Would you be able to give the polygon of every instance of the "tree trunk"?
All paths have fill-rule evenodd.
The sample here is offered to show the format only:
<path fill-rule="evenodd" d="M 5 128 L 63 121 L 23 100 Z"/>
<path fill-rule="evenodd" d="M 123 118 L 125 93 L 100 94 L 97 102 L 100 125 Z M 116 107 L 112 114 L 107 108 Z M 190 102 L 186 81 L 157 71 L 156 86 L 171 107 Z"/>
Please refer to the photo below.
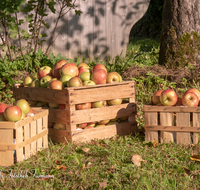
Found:
<path fill-rule="evenodd" d="M 180 47 L 180 38 L 182 38 L 185 33 L 191 34 L 192 32 L 196 31 L 197 34 L 200 34 L 200 0 L 165 0 L 163 8 L 163 13 L 162 26 L 161 37 L 160 39 L 161 41 L 159 57 L 159 64 L 167 66 L 170 58 L 171 63 L 174 64 L 180 62 L 181 58 L 176 54 L 176 51 L 178 51 L 178 49 L 183 48 L 178 52 L 182 55 L 179 56 L 185 57 L 189 56 L 192 57 L 189 55 L 185 55 L 187 54 L 187 50 L 183 51 L 184 47 Z M 192 64 L 196 64 L 195 61 L 196 57 L 195 59 L 191 60 Z M 190 35 L 190 44 L 191 42 L 191 38 L 193 41 L 193 39 Z M 194 55 L 198 58 L 199 56 Z"/>

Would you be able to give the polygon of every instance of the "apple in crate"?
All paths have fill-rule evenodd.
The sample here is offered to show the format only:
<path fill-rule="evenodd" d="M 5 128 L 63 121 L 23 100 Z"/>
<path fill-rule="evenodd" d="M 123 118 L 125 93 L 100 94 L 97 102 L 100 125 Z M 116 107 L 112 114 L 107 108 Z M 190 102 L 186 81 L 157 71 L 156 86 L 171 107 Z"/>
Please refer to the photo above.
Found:
<path fill-rule="evenodd" d="M 40 80 L 38 79 L 34 79 L 36 80 L 33 80 L 30 86 L 33 87 L 40 87 Z"/>
<path fill-rule="evenodd" d="M 4 113 L 5 109 L 9 106 L 4 103 L 0 102 L 0 113 Z"/>
<path fill-rule="evenodd" d="M 45 88 L 47 88 L 49 83 L 52 79 L 52 77 L 48 75 L 43 77 L 40 79 L 40 87 Z"/>
<path fill-rule="evenodd" d="M 67 86 L 70 87 L 78 87 L 82 86 L 82 82 L 80 78 L 78 77 L 73 77 L 68 81 Z"/>
<path fill-rule="evenodd" d="M 111 72 L 107 74 L 106 84 L 107 83 L 113 83 L 118 82 L 122 82 L 122 79 L 120 75 L 116 72 Z"/>
<path fill-rule="evenodd" d="M 19 106 L 13 105 L 15 106 L 10 106 L 6 108 L 4 112 L 4 116 L 6 119 L 6 120 L 14 122 L 21 120 L 22 116 L 22 113 L 23 115 L 21 108 Z"/>
<path fill-rule="evenodd" d="M 159 90 L 155 92 L 154 91 L 152 98 L 152 102 L 155 106 L 156 105 L 160 103 L 160 96 L 163 91 L 164 90 Z"/>
<path fill-rule="evenodd" d="M 73 77 L 79 76 L 78 75 L 79 73 L 77 65 L 74 63 L 67 63 L 61 67 L 60 70 L 60 74 L 61 76 L 67 74 L 68 74 Z"/>
<path fill-rule="evenodd" d="M 83 129 L 90 129 L 95 127 L 91 125 L 90 125 L 87 126 Z"/>
<path fill-rule="evenodd" d="M 16 102 L 16 106 L 19 106 L 25 115 L 26 115 L 30 112 L 31 108 L 28 102 L 24 99 L 21 99 Z"/>
<path fill-rule="evenodd" d="M 171 89 L 166 89 L 168 90 L 163 90 L 163 91 L 160 95 L 160 102 L 163 104 L 161 105 L 168 106 L 174 106 L 177 102 L 178 98 L 176 93 L 175 91 Z"/>
<path fill-rule="evenodd" d="M 27 117 L 30 117 L 35 115 L 35 113 L 33 109 L 34 108 L 30 108 L 30 111 L 27 115 Z"/>
<path fill-rule="evenodd" d="M 68 81 L 72 78 L 72 76 L 68 74 L 64 74 L 66 75 L 61 76 L 60 81 L 63 83 L 64 87 L 68 87 L 67 86 Z"/>
<path fill-rule="evenodd" d="M 194 88 L 191 88 L 187 90 L 184 94 L 190 92 L 192 92 L 195 93 L 198 97 L 200 101 L 200 91 L 198 89 Z"/>
<path fill-rule="evenodd" d="M 97 85 L 91 80 L 87 80 L 89 81 L 84 81 L 83 83 L 83 87 L 84 86 Z"/>
<path fill-rule="evenodd" d="M 66 109 L 66 105 L 64 104 L 60 104 L 59 107 L 59 109 L 64 109 L 65 110 Z"/>
<path fill-rule="evenodd" d="M 90 68 L 88 64 L 84 63 L 79 63 L 77 66 L 78 68 L 82 66 Z"/>
<path fill-rule="evenodd" d="M 80 74 L 84 72 L 90 73 L 90 67 L 88 66 L 89 67 L 82 66 L 78 68 L 79 73 L 78 76 L 82 75 Z"/>
<path fill-rule="evenodd" d="M 55 123 L 53 127 L 55 129 L 66 130 L 66 124 L 59 123 Z"/>
<path fill-rule="evenodd" d="M 111 121 L 106 124 L 107 125 L 115 125 L 119 123 L 116 121 Z"/>
<path fill-rule="evenodd" d="M 108 123 L 109 122 L 110 122 L 109 118 L 108 120 L 102 120 L 98 122 L 97 121 L 97 125 L 104 125 Z"/>
<path fill-rule="evenodd" d="M 91 75 L 90 72 L 82 72 L 79 76 L 79 78 L 83 81 L 81 82 L 88 81 L 91 79 Z"/>
<path fill-rule="evenodd" d="M 60 104 L 49 102 L 48 104 L 50 108 L 57 109 L 59 108 Z"/>
<path fill-rule="evenodd" d="M 59 80 L 55 79 L 57 80 L 54 80 L 50 81 L 48 85 L 49 89 L 62 90 L 63 88 L 63 83 Z"/>
<path fill-rule="evenodd" d="M 191 92 L 188 92 L 184 93 L 184 94 L 182 98 L 182 105 L 184 106 L 193 107 L 197 107 L 199 103 L 199 99 L 197 95 L 195 93 Z"/>
<path fill-rule="evenodd" d="M 89 102 L 87 103 L 77 104 L 76 107 L 77 111 L 78 110 L 91 109 L 91 103 Z"/>
<path fill-rule="evenodd" d="M 107 100 L 107 104 L 110 106 L 123 104 L 122 103 L 123 99 L 120 98 L 118 99 Z"/>
<path fill-rule="evenodd" d="M 83 124 L 78 124 L 77 127 L 82 129 L 86 128 L 87 124 L 88 123 L 81 123 Z"/>
<path fill-rule="evenodd" d="M 91 103 L 91 107 L 94 108 L 106 107 L 107 106 L 107 102 L 105 101 L 96 101 L 98 102 L 93 102 Z"/>
<path fill-rule="evenodd" d="M 31 86 L 32 82 L 36 79 L 31 76 L 26 76 L 23 81 L 23 85 L 24 87 Z"/>
<path fill-rule="evenodd" d="M 39 68 L 37 72 L 37 78 L 39 79 L 43 78 L 43 77 L 48 75 L 51 76 L 52 76 L 52 71 L 51 67 L 47 66 L 42 66 L 44 67 Z"/>
<path fill-rule="evenodd" d="M 100 127 L 102 127 L 106 125 L 104 124 L 97 124 L 95 127 L 95 128 Z"/>
<path fill-rule="evenodd" d="M 59 61 L 55 63 L 55 64 L 52 71 L 52 76 L 55 78 L 60 79 L 61 75 L 60 74 L 60 68 L 67 63 L 69 63 L 65 60 L 63 59 Z"/>
<path fill-rule="evenodd" d="M 106 67 L 102 64 L 97 64 L 93 66 L 95 67 L 92 68 L 92 73 L 96 70 L 101 69 L 105 70 L 107 74 L 107 70 Z"/>
<path fill-rule="evenodd" d="M 91 122 L 87 123 L 87 126 L 93 126 L 94 127 L 96 125 L 97 121 L 93 121 L 95 122 Z"/>
<path fill-rule="evenodd" d="M 95 84 L 105 84 L 106 83 L 107 73 L 104 69 L 96 69 L 98 70 L 94 70 L 92 73 L 91 80 L 95 82 Z"/>

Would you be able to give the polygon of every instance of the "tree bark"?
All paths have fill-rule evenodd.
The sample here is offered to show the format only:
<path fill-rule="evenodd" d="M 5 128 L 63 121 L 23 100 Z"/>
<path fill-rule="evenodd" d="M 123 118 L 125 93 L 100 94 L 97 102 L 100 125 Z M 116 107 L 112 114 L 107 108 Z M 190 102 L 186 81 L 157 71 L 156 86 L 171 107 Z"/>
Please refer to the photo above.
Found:
<path fill-rule="evenodd" d="M 165 0 L 163 7 L 163 12 L 162 27 L 161 36 L 160 38 L 161 42 L 159 56 L 159 64 L 164 65 L 168 64 L 167 63 L 169 54 L 171 54 L 171 58 L 173 59 L 174 54 L 173 50 L 174 51 L 178 48 L 177 45 L 179 42 L 179 38 L 186 32 L 190 33 L 194 31 L 196 31 L 199 35 L 200 33 L 200 0 Z M 169 48 L 171 48 L 170 52 Z"/>

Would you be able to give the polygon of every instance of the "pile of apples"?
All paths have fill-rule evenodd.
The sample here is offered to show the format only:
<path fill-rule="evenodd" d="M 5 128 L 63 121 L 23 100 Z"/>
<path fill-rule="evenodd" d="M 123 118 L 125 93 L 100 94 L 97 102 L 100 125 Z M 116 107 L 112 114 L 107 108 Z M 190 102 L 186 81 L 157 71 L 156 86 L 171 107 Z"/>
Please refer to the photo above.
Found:
<path fill-rule="evenodd" d="M 35 114 L 33 109 L 30 106 L 28 102 L 24 99 L 20 99 L 14 104 L 16 105 L 8 105 L 2 102 L 0 102 L 0 121 L 9 121 L 16 122 L 25 119 L 25 118 L 33 116 Z"/>
<path fill-rule="evenodd" d="M 194 88 L 191 88 L 184 92 L 184 93 L 182 97 L 178 97 L 175 91 L 171 89 L 163 90 L 159 90 L 154 93 L 152 97 L 152 102 L 154 105 L 161 106 L 180 106 L 195 107 L 199 106 L 200 96 L 200 92 L 198 89 Z"/>

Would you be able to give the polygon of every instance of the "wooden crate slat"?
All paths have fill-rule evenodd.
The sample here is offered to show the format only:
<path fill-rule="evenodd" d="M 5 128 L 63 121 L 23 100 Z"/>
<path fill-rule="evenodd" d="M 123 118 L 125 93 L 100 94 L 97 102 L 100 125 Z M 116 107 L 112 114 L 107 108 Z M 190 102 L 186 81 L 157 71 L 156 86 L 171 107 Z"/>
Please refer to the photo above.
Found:
<path fill-rule="evenodd" d="M 173 126 L 174 124 L 174 113 L 170 112 L 171 113 L 160 112 L 160 125 L 163 126 Z M 164 143 L 174 142 L 174 132 L 167 132 L 161 131 L 160 135 L 161 137 L 161 142 Z"/>
<path fill-rule="evenodd" d="M 124 104 L 112 106 L 109 106 L 101 108 L 96 108 L 85 110 L 77 110 L 71 114 L 71 122 L 74 124 L 78 124 L 88 122 L 99 121 L 103 119 L 101 118 L 105 118 L 102 120 L 117 118 L 131 115 L 136 114 L 136 107 L 135 103 L 127 103 L 129 104 Z"/>
<path fill-rule="evenodd" d="M 65 143 L 67 141 L 71 142 L 72 138 L 72 132 L 69 130 L 62 130 L 51 128 L 47 129 L 49 130 L 49 138 L 53 141 L 51 142 L 55 142 L 59 143 L 61 142 Z"/>
<path fill-rule="evenodd" d="M 36 121 L 37 123 L 36 127 L 37 126 L 36 134 L 38 134 L 42 132 L 42 118 L 40 118 Z M 37 145 L 37 151 L 41 151 L 42 147 L 42 138 L 40 138 L 36 141 Z"/>
<path fill-rule="evenodd" d="M 16 129 L 16 144 L 23 142 L 23 131 L 22 127 L 24 126 L 22 126 Z M 16 154 L 17 162 L 19 162 L 23 161 L 23 147 L 21 148 L 16 149 Z"/>
<path fill-rule="evenodd" d="M 30 130 L 29 123 L 25 125 L 24 128 L 24 141 L 28 140 L 30 137 Z M 25 158 L 26 159 L 30 158 L 30 143 L 25 146 L 24 145 L 25 152 L 24 150 Z"/>
<path fill-rule="evenodd" d="M 109 86 L 109 89 L 106 85 L 106 87 L 102 87 L 101 89 L 97 88 L 85 89 L 84 91 L 78 90 L 71 90 L 69 87 L 69 104 L 77 104 L 90 102 L 94 102 L 98 101 L 114 99 L 121 98 L 125 98 L 134 97 L 135 95 L 135 89 L 134 91 L 135 86 L 133 82 L 129 84 L 122 85 L 118 86 Z"/>
<path fill-rule="evenodd" d="M 200 128 L 200 113 L 193 113 L 193 128 L 198 128 L 196 127 Z M 200 131 L 199 129 L 199 133 L 193 133 L 193 144 L 197 144 L 199 142 L 200 138 Z"/>
<path fill-rule="evenodd" d="M 190 124 L 190 113 L 176 113 L 176 126 L 188 126 L 189 128 Z M 189 144 L 191 143 L 190 134 L 189 132 L 176 132 L 176 142 L 179 144 Z"/>
<path fill-rule="evenodd" d="M 30 123 L 30 137 L 32 137 L 36 135 L 36 121 L 34 121 Z M 35 141 L 31 143 L 31 155 L 34 155 L 36 152 L 36 141 Z"/>
<path fill-rule="evenodd" d="M 146 112 L 145 115 L 145 125 L 158 125 L 158 116 L 157 112 Z M 154 131 L 146 131 L 145 134 L 145 141 L 152 141 L 156 140 L 158 143 L 158 131 L 156 130 Z"/>
<path fill-rule="evenodd" d="M 47 131 L 47 133 L 45 136 L 44 134 L 42 138 L 43 146 L 44 150 L 46 148 L 48 148 L 48 115 L 44 116 L 42 119 L 42 125 L 43 123 L 42 128 L 44 131 Z"/>
<path fill-rule="evenodd" d="M 9 166 L 13 164 L 14 164 L 14 159 L 13 150 L 8 150 L 6 151 L 0 151 L 0 165 L 3 166 Z M 0 129 L 0 144 L 3 143 L 13 144 L 14 143 L 13 130 L 11 129 Z"/>

